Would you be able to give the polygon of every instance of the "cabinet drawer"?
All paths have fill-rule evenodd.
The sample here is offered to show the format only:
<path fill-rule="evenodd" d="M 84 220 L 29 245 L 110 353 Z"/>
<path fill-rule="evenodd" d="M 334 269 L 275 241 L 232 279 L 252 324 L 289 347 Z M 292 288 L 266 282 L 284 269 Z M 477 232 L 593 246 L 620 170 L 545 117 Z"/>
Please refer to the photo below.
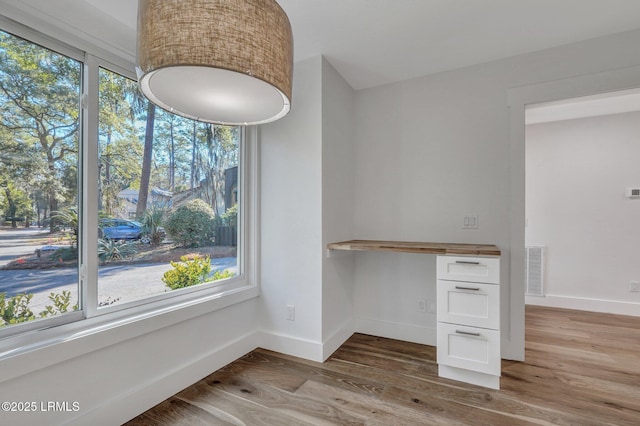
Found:
<path fill-rule="evenodd" d="M 500 258 L 478 257 L 437 256 L 437 279 L 458 281 L 500 284 Z"/>
<path fill-rule="evenodd" d="M 437 280 L 437 321 L 493 329 L 500 329 L 500 285 L 453 281 Z"/>
<path fill-rule="evenodd" d="M 500 344 L 500 331 L 490 330 L 465 326 L 442 323 L 437 323 L 437 363 L 488 374 L 499 376 L 501 371 Z"/>

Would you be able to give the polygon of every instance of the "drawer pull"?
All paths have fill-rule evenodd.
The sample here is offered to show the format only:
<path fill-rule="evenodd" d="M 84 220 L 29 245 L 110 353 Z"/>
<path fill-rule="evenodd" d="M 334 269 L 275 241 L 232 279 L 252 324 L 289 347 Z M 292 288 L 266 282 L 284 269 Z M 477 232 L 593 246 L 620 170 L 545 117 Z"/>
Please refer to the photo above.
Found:
<path fill-rule="evenodd" d="M 480 265 L 480 262 L 468 261 L 455 261 L 456 264 L 463 264 L 476 265 Z"/>
<path fill-rule="evenodd" d="M 455 286 L 455 289 L 460 290 L 480 291 L 480 288 L 471 287 Z"/>
<path fill-rule="evenodd" d="M 469 332 L 458 330 L 456 330 L 455 333 L 459 334 L 472 336 L 479 337 L 480 337 L 480 333 L 479 332 L 473 333 L 475 332 Z"/>

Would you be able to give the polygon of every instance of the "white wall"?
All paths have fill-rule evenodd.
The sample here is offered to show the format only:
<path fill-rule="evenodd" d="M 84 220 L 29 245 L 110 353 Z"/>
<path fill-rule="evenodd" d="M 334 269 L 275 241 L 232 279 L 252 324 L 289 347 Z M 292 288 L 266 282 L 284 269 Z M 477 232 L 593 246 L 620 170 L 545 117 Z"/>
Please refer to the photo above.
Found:
<path fill-rule="evenodd" d="M 354 148 L 354 104 L 355 92 L 325 58 L 322 62 L 322 183 L 322 249 L 329 243 L 352 239 L 354 232 Z M 354 257 L 348 254 L 332 252 L 330 258 L 323 257 L 322 280 L 322 321 L 323 359 L 325 359 L 354 332 L 353 311 Z"/>
<path fill-rule="evenodd" d="M 618 313 L 640 316 L 640 293 L 629 293 L 629 280 L 640 281 L 640 199 L 625 198 L 625 187 L 640 187 L 640 139 L 640 112 L 627 113 L 528 125 L 526 129 L 526 245 L 546 245 L 545 298 L 527 297 L 527 303 L 531 304 Z"/>
<path fill-rule="evenodd" d="M 320 361 L 324 360 L 353 333 L 353 258 L 348 256 L 325 257 L 327 242 L 352 238 L 353 230 L 353 107 L 354 91 L 325 59 L 319 56 L 295 64 L 292 110 L 286 118 L 261 127 L 261 212 L 262 294 L 261 347 Z M 295 321 L 286 320 L 286 305 L 295 306 Z"/>
<path fill-rule="evenodd" d="M 369 239 L 415 240 L 496 244 L 501 250 L 503 356 L 520 360 L 524 355 L 524 290 L 520 247 L 510 247 L 513 240 L 524 246 L 524 225 L 511 228 L 511 224 L 524 223 L 524 186 L 524 157 L 510 139 L 510 117 L 507 101 L 508 91 L 513 88 L 640 64 L 640 30 L 548 50 L 357 92 L 356 97 L 356 128 L 355 237 Z M 426 256 L 421 261 L 413 255 L 392 255 L 365 253 L 356 255 L 355 316 L 362 319 L 373 318 L 375 322 L 366 322 L 368 332 L 383 334 L 388 329 L 411 336 L 418 334 L 427 343 L 436 343 L 429 331 L 435 327 L 434 315 L 417 315 L 417 297 L 433 297 L 435 285 L 434 261 Z M 479 214 L 479 230 L 462 230 L 462 217 L 467 214 Z M 517 254 L 515 265 L 509 265 L 513 253 Z M 516 280 L 510 283 L 510 273 L 513 268 Z"/>
<path fill-rule="evenodd" d="M 322 58 L 318 56 L 295 64 L 294 71 L 292 109 L 286 117 L 278 121 L 261 127 L 261 276 L 263 313 L 260 326 L 266 337 L 261 346 L 274 350 L 318 360 L 322 358 L 321 346 L 322 306 L 322 76 Z M 295 321 L 286 320 L 286 305 L 295 305 Z"/>
<path fill-rule="evenodd" d="M 78 402 L 80 410 L 76 412 L 53 412 L 41 411 L 30 413 L 2 413 L 0 423 L 13 425 L 56 424 L 64 423 L 105 425 L 122 423 L 256 347 L 256 298 L 245 302 L 148 333 L 137 333 L 135 329 L 144 328 L 144 324 L 138 323 L 121 326 L 78 339 L 72 339 L 55 347 L 29 353 L 0 363 L 0 401 L 36 401 L 39 407 L 40 402 L 57 401 Z M 109 341 L 129 334 L 137 336 L 73 358 L 74 352 L 82 353 L 85 346 L 97 340 Z M 46 367 L 6 380 L 15 375 L 15 370 L 28 369 L 39 365 Z M 61 357 L 66 360 L 51 365 L 51 357 Z M 157 317 L 146 321 L 164 321 Z"/>

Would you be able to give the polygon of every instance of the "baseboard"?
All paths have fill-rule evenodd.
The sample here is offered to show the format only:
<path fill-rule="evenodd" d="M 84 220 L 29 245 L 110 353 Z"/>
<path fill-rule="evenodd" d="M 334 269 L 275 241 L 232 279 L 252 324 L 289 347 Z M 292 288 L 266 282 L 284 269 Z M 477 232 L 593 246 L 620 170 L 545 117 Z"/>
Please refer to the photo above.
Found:
<path fill-rule="evenodd" d="M 329 358 L 347 339 L 353 335 L 354 331 L 354 323 L 351 319 L 342 324 L 323 344 L 323 355 L 322 357 L 323 361 Z"/>
<path fill-rule="evenodd" d="M 258 347 L 293 356 L 319 362 L 323 362 L 323 344 L 319 342 L 303 339 L 293 336 L 263 331 L 257 333 L 258 337 Z"/>
<path fill-rule="evenodd" d="M 640 303 L 617 301 L 566 296 L 556 295 L 546 295 L 545 297 L 529 296 L 525 296 L 525 304 L 530 305 L 580 310 L 604 313 L 609 313 L 623 315 L 640 316 Z"/>
<path fill-rule="evenodd" d="M 95 424 L 121 424 L 129 420 L 217 370 L 232 362 L 255 349 L 257 345 L 258 336 L 253 331 L 187 364 L 161 375 L 154 381 L 145 383 L 102 403 L 102 404 L 91 410 L 83 413 L 67 423 L 80 425 Z"/>
<path fill-rule="evenodd" d="M 436 346 L 437 338 L 436 327 L 421 326 L 412 324 L 406 324 L 361 317 L 355 317 L 355 332 L 373 335 L 376 336 L 401 340 L 433 346 Z"/>
<path fill-rule="evenodd" d="M 438 375 L 441 377 L 485 387 L 498 390 L 500 389 L 500 376 L 496 376 L 464 369 L 453 367 L 447 365 L 439 364 L 438 367 Z"/>

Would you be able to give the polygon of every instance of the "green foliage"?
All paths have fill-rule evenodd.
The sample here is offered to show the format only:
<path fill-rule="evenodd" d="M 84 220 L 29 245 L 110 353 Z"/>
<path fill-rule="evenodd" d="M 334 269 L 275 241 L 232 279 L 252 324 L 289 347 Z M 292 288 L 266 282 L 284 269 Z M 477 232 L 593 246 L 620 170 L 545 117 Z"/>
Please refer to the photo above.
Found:
<path fill-rule="evenodd" d="M 72 229 L 72 246 L 76 248 L 76 259 L 77 257 L 77 249 L 78 227 L 79 222 L 78 215 L 76 207 L 70 207 L 58 211 L 52 212 L 51 219 L 57 220 L 59 224 L 60 223 Z"/>
<path fill-rule="evenodd" d="M 21 323 L 36 319 L 36 317 L 28 306 L 34 295 L 23 293 L 7 298 L 6 293 L 0 293 L 0 327 L 15 324 Z M 53 306 L 49 305 L 45 306 L 45 310 L 39 313 L 39 318 L 43 318 L 63 313 L 68 312 L 71 302 L 71 291 L 63 291 L 62 294 L 51 292 L 48 299 L 53 303 Z M 70 308 L 77 311 L 78 308 L 78 302 Z"/>
<path fill-rule="evenodd" d="M 33 214 L 32 203 L 27 193 L 18 187 L 15 183 L 11 181 L 13 178 L 8 177 L 8 170 L 2 170 L 0 173 L 0 195 L 4 195 L 0 199 L 0 208 L 3 214 L 3 222 L 5 219 L 10 220 L 13 228 L 17 227 L 17 222 L 24 220 L 28 224 Z M 4 162 L 0 160 L 3 164 L 4 167 Z"/>
<path fill-rule="evenodd" d="M 151 208 L 146 210 L 145 214 L 142 220 L 142 224 L 144 229 L 143 233 L 149 237 L 149 242 L 153 245 L 159 245 L 165 237 L 165 233 L 161 226 L 164 215 L 164 210 L 156 208 Z M 142 241 L 146 243 L 146 241 Z"/>
<path fill-rule="evenodd" d="M 223 225 L 228 226 L 237 226 L 238 206 L 238 204 L 235 204 L 235 205 L 228 209 L 225 213 L 220 216 L 223 222 Z"/>
<path fill-rule="evenodd" d="M 58 210 L 60 205 L 70 204 L 77 196 L 77 159 L 79 132 L 79 107 L 81 63 L 17 37 L 0 31 L 0 129 L 9 136 L 0 138 L 0 152 L 7 154 L 5 158 L 7 168 L 3 172 L 35 201 L 35 193 L 45 194 L 48 211 Z M 57 226 L 56 220 L 49 221 L 53 230 Z"/>
<path fill-rule="evenodd" d="M 182 256 L 180 262 L 169 262 L 174 269 L 165 272 L 162 280 L 167 286 L 173 290 L 196 285 L 204 283 L 211 270 L 210 259 L 208 256 L 205 258 L 197 257 L 191 260 L 189 260 L 186 256 Z"/>
<path fill-rule="evenodd" d="M 28 294 L 24 293 L 18 294 L 10 298 L 6 298 L 6 293 L 0 293 L 0 317 L 2 322 L 0 326 L 20 323 L 35 319 L 35 316 L 28 306 L 34 294 Z"/>
<path fill-rule="evenodd" d="M 78 249 L 76 245 L 71 247 L 64 247 L 57 250 L 52 253 L 47 257 L 63 261 L 67 261 L 76 260 L 78 257 Z"/>
<path fill-rule="evenodd" d="M 63 291 L 62 294 L 59 294 L 51 292 L 49 296 L 50 301 L 53 303 L 53 306 L 49 305 L 45 306 L 45 311 L 40 312 L 39 316 L 42 318 L 68 312 L 69 307 L 71 302 L 71 291 Z M 78 309 L 78 303 L 72 306 L 73 311 Z"/>
<path fill-rule="evenodd" d="M 214 236 L 214 223 L 215 215 L 211 207 L 201 200 L 196 199 L 190 201 L 186 204 L 177 208 L 169 217 L 165 226 L 167 232 L 177 243 L 185 247 L 206 245 L 211 244 Z"/>
<path fill-rule="evenodd" d="M 221 271 L 215 271 L 210 281 L 214 281 L 226 279 L 231 278 L 235 276 L 235 273 L 232 272 L 228 270 L 225 270 Z"/>
<path fill-rule="evenodd" d="M 125 242 L 99 238 L 98 241 L 98 251 L 99 259 L 104 262 L 107 263 L 115 261 L 120 261 L 132 256 L 137 252 L 134 242 Z"/>

